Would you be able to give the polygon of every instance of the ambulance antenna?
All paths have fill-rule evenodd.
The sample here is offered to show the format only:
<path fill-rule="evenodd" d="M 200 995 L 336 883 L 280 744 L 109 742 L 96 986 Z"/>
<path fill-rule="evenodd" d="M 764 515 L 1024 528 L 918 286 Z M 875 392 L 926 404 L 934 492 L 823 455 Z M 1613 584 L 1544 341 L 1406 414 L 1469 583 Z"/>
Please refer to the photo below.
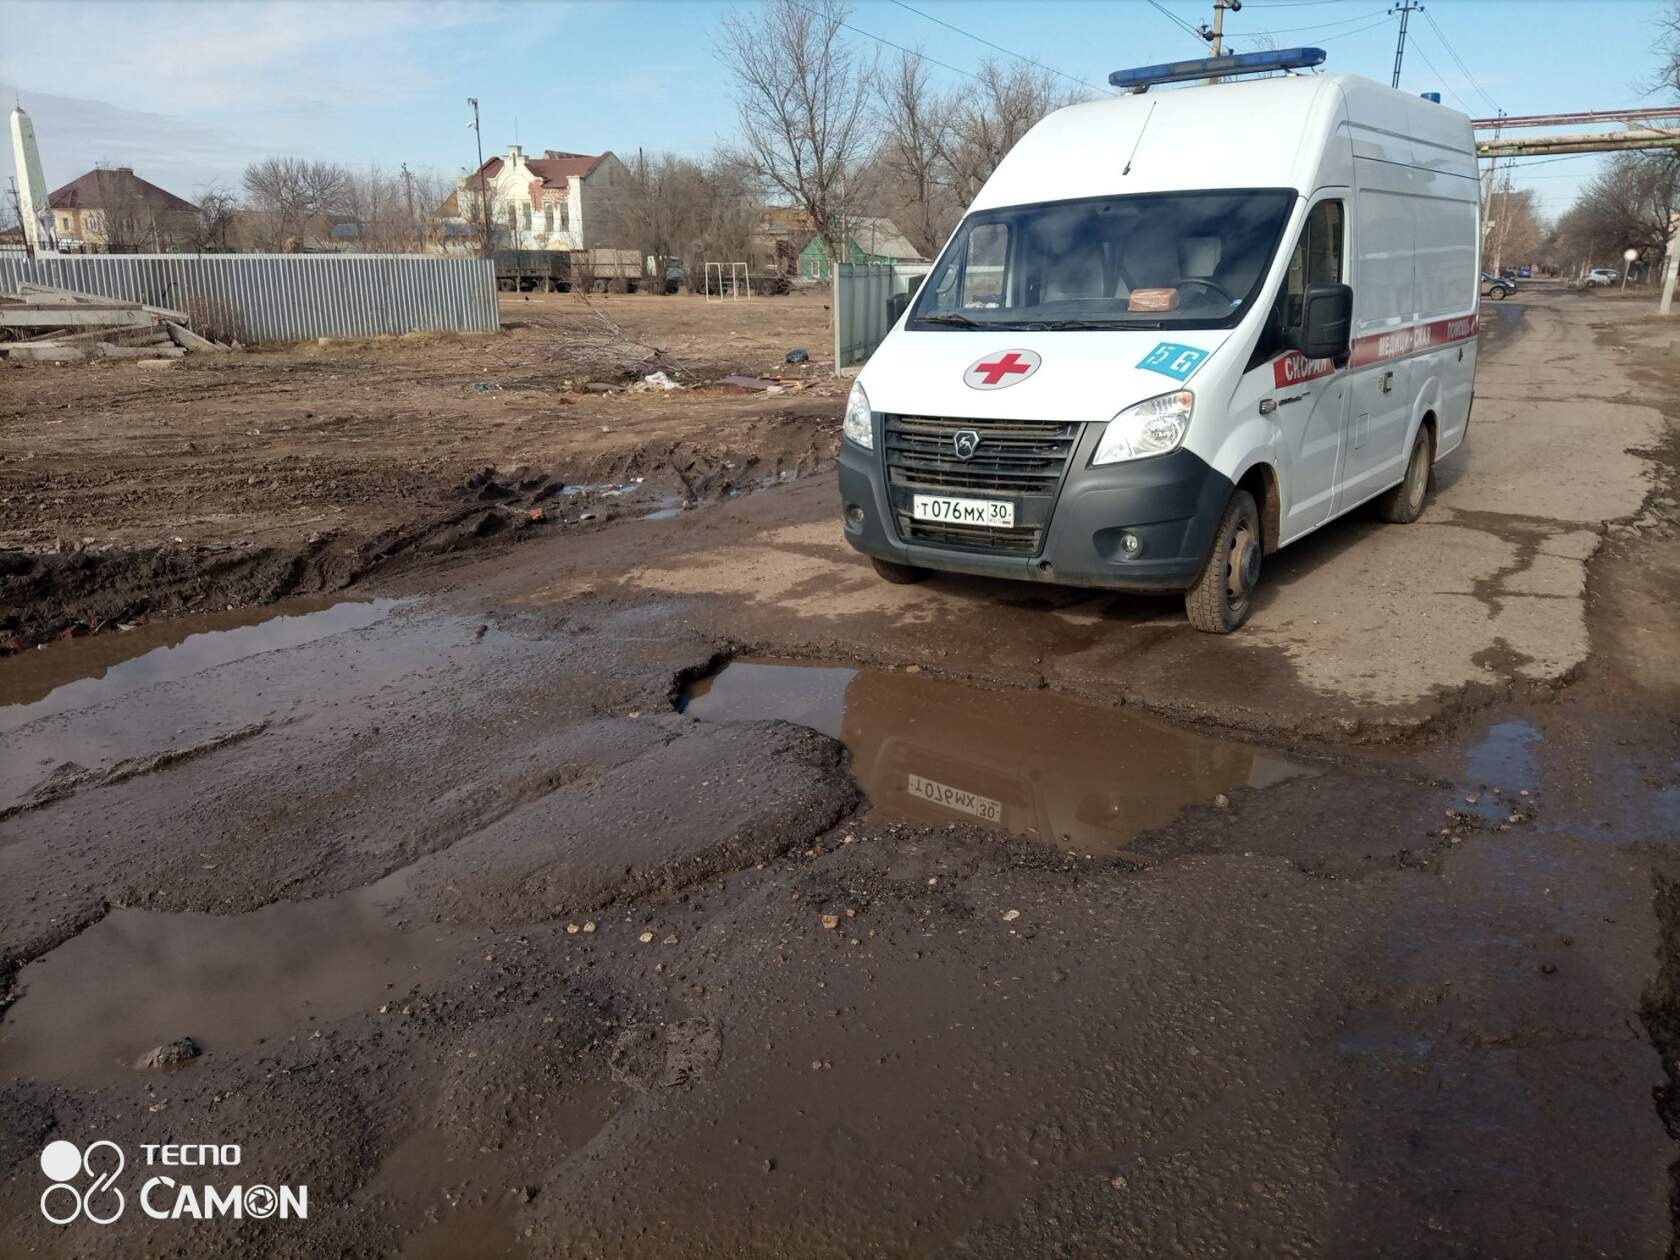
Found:
<path fill-rule="evenodd" d="M 1121 173 L 1123 177 L 1129 173 L 1144 134 L 1151 119 L 1158 100 L 1151 102 L 1149 110 L 1134 142 L 1133 148 Z"/>

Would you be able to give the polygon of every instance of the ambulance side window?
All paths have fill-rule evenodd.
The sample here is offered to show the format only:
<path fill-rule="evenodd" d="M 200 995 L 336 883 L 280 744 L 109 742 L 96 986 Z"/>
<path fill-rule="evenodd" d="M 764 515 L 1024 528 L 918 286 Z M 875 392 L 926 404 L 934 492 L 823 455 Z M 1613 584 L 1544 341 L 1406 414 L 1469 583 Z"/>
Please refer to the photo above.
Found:
<path fill-rule="evenodd" d="M 1345 210 L 1343 201 L 1327 200 L 1319 203 L 1310 211 L 1290 260 L 1267 333 L 1263 338 L 1258 359 L 1268 359 L 1294 344 L 1301 331 L 1305 288 L 1310 282 L 1342 283 L 1344 275 Z"/>
<path fill-rule="evenodd" d="M 1005 270 L 1009 241 L 1009 227 L 1002 223 L 984 223 L 976 226 L 970 233 L 963 275 L 962 308 L 996 308 L 1007 304 L 1004 289 Z"/>

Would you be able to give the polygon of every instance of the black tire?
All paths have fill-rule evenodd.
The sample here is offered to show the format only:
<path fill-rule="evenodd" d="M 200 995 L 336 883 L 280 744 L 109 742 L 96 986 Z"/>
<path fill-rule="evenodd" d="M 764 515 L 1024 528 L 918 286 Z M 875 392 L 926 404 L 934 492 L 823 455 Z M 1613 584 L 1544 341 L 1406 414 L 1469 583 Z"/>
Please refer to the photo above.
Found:
<path fill-rule="evenodd" d="M 1428 425 L 1421 425 L 1408 459 L 1406 473 L 1401 482 L 1378 498 L 1378 510 L 1382 519 L 1389 523 L 1410 524 L 1421 515 L 1433 474 L 1433 439 Z"/>
<path fill-rule="evenodd" d="M 1495 285 L 1490 288 L 1490 296 L 1497 300 L 1502 300 L 1508 295 L 1508 291 L 1503 285 Z"/>
<path fill-rule="evenodd" d="M 875 570 L 882 579 L 892 584 L 914 584 L 920 582 L 929 576 L 929 572 L 925 569 L 904 565 L 872 556 L 872 563 Z"/>
<path fill-rule="evenodd" d="M 1243 625 L 1252 610 L 1253 594 L 1259 578 L 1263 542 L 1257 505 L 1249 491 L 1238 489 L 1231 495 L 1200 577 L 1185 593 L 1186 615 L 1196 630 L 1216 634 L 1228 634 Z"/>

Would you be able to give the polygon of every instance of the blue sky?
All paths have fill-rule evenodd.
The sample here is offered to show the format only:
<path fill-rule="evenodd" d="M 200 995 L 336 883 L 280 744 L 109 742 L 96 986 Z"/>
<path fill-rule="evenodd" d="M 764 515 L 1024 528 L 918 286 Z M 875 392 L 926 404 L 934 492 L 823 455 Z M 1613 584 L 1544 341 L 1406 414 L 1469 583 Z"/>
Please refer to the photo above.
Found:
<path fill-rule="evenodd" d="M 57 186 L 100 161 L 125 165 L 185 196 L 214 181 L 233 188 L 246 161 L 278 152 L 454 173 L 474 159 L 465 97 L 480 99 L 487 154 L 518 139 L 529 149 L 704 152 L 733 133 L 729 75 L 712 53 L 720 18 L 733 6 L 708 0 L 239 0 L 0 0 L 0 100 L 21 99 L 36 121 L 49 186 Z M 1411 20 L 1402 88 L 1442 91 L 1446 102 L 1478 116 L 1640 105 L 1659 57 L 1648 43 L 1664 4 L 1533 0 L 1434 0 Z M 1110 69 L 1196 55 L 1201 44 L 1145 0 L 905 0 L 912 8 L 1085 82 L 1102 86 Z M 1389 79 L 1397 22 L 1387 0 L 1248 0 L 1226 27 L 1239 51 L 1268 31 L 1277 45 L 1320 44 L 1330 53 L 1329 69 Z M 932 67 L 937 80 L 952 87 L 992 49 L 890 0 L 855 0 L 850 23 L 863 33 L 919 50 L 951 68 Z M 1534 188 L 1546 213 L 1562 211 L 1600 158 L 1519 165 L 1516 183 Z M 1210 16 L 1209 4 L 1161 0 L 1167 11 L 1193 26 Z M 891 57 L 895 51 L 860 33 L 858 44 Z"/>

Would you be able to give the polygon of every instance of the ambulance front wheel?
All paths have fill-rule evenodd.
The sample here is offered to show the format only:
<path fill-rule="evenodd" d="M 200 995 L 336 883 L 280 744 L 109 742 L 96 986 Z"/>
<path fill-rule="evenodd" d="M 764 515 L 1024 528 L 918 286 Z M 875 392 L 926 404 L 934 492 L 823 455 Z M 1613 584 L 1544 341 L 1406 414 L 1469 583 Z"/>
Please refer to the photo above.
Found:
<path fill-rule="evenodd" d="M 877 575 L 891 584 L 912 584 L 920 582 L 930 575 L 928 570 L 901 564 L 876 557 L 870 557 Z"/>
<path fill-rule="evenodd" d="M 1263 548 L 1257 506 L 1249 491 L 1238 489 L 1231 495 L 1200 577 L 1185 594 L 1186 614 L 1194 629 L 1216 634 L 1228 634 L 1246 622 L 1252 608 L 1253 594 L 1259 580 Z"/>

